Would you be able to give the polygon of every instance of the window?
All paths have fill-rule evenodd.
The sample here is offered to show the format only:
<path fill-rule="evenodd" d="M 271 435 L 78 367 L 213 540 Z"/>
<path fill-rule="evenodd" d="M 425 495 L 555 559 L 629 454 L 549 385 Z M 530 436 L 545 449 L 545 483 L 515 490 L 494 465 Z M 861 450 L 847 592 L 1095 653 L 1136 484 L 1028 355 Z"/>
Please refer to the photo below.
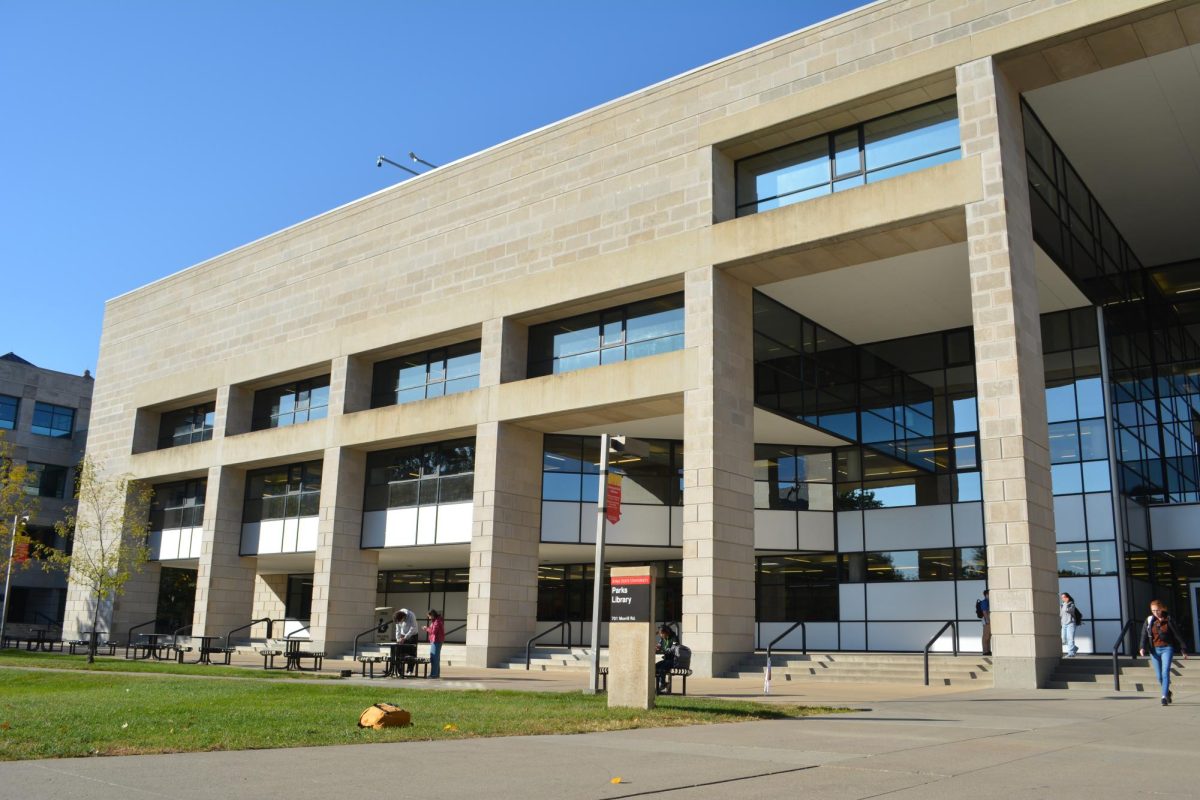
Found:
<path fill-rule="evenodd" d="M 204 510 L 207 486 L 207 480 L 193 480 L 155 486 L 153 499 L 151 504 L 150 521 L 152 530 L 166 530 L 183 528 L 200 527 L 203 523 Z"/>
<path fill-rule="evenodd" d="M 288 578 L 285 605 L 285 617 L 307 623 L 311 617 L 313 586 L 313 574 L 289 574 Z"/>
<path fill-rule="evenodd" d="M 27 476 L 26 493 L 33 496 L 56 498 L 60 499 L 66 497 L 66 490 L 68 467 L 29 462 L 27 462 Z"/>
<path fill-rule="evenodd" d="M 318 515 L 319 507 L 322 461 L 304 463 L 247 472 L 243 523 L 251 523 L 263 520 L 296 518 Z"/>
<path fill-rule="evenodd" d="M 14 429 L 16 425 L 19 401 L 18 398 L 0 394 L 0 429 L 6 429 L 10 430 Z"/>
<path fill-rule="evenodd" d="M 291 383 L 258 391 L 255 395 L 252 424 L 252 430 L 283 427 L 324 418 L 327 414 L 329 395 L 329 375 Z"/>
<path fill-rule="evenodd" d="M 782 445 L 756 444 L 754 472 L 755 481 L 755 507 L 762 509 L 785 509 L 832 511 L 834 506 L 833 455 L 832 450 Z"/>
<path fill-rule="evenodd" d="M 529 331 L 529 377 L 561 373 L 678 350 L 684 346 L 684 302 L 682 293 L 662 297 L 531 327 Z"/>
<path fill-rule="evenodd" d="M 757 561 L 756 613 L 758 622 L 838 621 L 838 556 L 834 554 L 819 554 L 813 553 L 761 558 Z"/>
<path fill-rule="evenodd" d="M 212 439 L 215 419 L 215 403 L 208 403 L 192 407 L 163 413 L 161 417 L 158 441 L 158 450 Z"/>
<path fill-rule="evenodd" d="M 444 503 L 470 502 L 473 498 L 473 477 L 475 442 L 473 438 L 456 440 L 368 454 L 364 511 L 370 511 Z"/>
<path fill-rule="evenodd" d="M 72 435 L 75 410 L 71 408 L 36 401 L 35 405 L 32 432 L 36 434 L 60 438 L 68 438 Z"/>
<path fill-rule="evenodd" d="M 737 215 L 742 216 L 772 209 L 885 179 L 957 159 L 960 152 L 956 97 L 947 98 L 883 117 L 849 128 L 779 148 L 741 160 L 736 165 Z"/>
<path fill-rule="evenodd" d="M 949 548 L 903 551 L 855 553 L 841 555 L 842 582 L 853 583 L 863 582 L 928 581 L 986 578 L 986 549 L 981 547 L 956 549 Z"/>
<path fill-rule="evenodd" d="M 622 505 L 682 506 L 682 492 L 683 442 L 643 438 L 647 450 L 645 454 L 610 454 L 609 470 L 623 475 L 622 490 Z M 598 502 L 599 437 L 590 437 L 547 434 L 543 441 L 543 501 Z"/>
<path fill-rule="evenodd" d="M 468 342 L 376 363 L 373 372 L 371 408 L 411 402 L 428 398 L 450 395 L 478 388 L 479 384 L 481 340 Z"/>

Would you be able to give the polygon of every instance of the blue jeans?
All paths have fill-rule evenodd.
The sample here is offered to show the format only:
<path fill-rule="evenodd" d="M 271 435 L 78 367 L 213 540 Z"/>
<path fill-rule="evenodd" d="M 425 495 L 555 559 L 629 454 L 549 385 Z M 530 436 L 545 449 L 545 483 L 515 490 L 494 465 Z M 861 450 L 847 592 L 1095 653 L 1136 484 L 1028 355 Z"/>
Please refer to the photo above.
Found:
<path fill-rule="evenodd" d="M 1173 646 L 1153 647 L 1149 655 L 1154 663 L 1154 669 L 1162 690 L 1162 697 L 1166 697 L 1170 689 L 1170 673 L 1173 656 Z"/>
<path fill-rule="evenodd" d="M 429 655 L 430 665 L 430 670 L 429 674 L 431 678 L 440 678 L 440 654 L 442 643 L 440 642 L 430 643 Z"/>
<path fill-rule="evenodd" d="M 1076 626 L 1073 622 L 1062 625 L 1062 644 L 1067 648 L 1066 652 L 1068 656 L 1074 656 L 1077 652 L 1077 647 L 1075 643 L 1075 636 Z"/>

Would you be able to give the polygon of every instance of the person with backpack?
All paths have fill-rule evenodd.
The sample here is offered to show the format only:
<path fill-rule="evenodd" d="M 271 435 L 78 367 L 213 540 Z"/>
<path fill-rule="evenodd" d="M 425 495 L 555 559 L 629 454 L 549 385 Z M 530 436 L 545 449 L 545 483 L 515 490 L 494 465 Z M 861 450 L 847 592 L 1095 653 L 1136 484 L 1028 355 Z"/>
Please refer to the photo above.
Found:
<path fill-rule="evenodd" d="M 1166 706 L 1172 702 L 1172 694 L 1170 690 L 1170 677 L 1171 663 L 1176 650 L 1187 660 L 1186 649 L 1182 637 L 1170 617 L 1166 606 L 1155 598 L 1150 605 L 1151 614 L 1144 622 L 1138 654 L 1144 658 L 1149 651 L 1162 692 L 1161 705 Z"/>
<path fill-rule="evenodd" d="M 678 638 L 668 624 L 662 624 L 658 630 L 658 638 L 655 651 L 663 656 L 655 665 L 656 679 L 656 693 L 661 693 L 665 690 L 670 670 L 675 666 L 678 644 Z"/>
<path fill-rule="evenodd" d="M 982 655 L 987 656 L 991 656 L 991 635 L 989 590 L 984 589 L 982 598 L 976 602 L 975 607 L 977 618 L 981 620 L 982 624 Z"/>
<path fill-rule="evenodd" d="M 1082 619 L 1082 615 L 1078 610 L 1071 595 L 1067 593 L 1062 593 L 1060 607 L 1060 621 L 1062 633 L 1062 642 L 1066 649 L 1066 657 L 1071 658 L 1075 656 L 1077 652 L 1075 637 L 1076 630 Z"/>

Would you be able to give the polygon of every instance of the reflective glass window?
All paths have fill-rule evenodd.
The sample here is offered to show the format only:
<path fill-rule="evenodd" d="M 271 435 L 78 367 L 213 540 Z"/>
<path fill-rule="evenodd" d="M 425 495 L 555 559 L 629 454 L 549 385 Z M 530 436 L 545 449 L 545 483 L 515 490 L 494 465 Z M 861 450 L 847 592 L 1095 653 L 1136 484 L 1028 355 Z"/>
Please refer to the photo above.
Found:
<path fill-rule="evenodd" d="M 19 402 L 18 398 L 6 395 L 0 394 L 0 429 L 6 429 L 10 430 L 15 429 Z"/>
<path fill-rule="evenodd" d="M 757 213 L 851 188 L 959 158 L 959 140 L 956 99 L 949 97 L 938 101 L 885 116 L 848 129 L 837 131 L 740 160 L 736 166 L 736 203 L 738 216 Z"/>
<path fill-rule="evenodd" d="M 69 438 L 73 431 L 75 409 L 42 402 L 35 402 L 32 433 L 58 438 Z"/>
<path fill-rule="evenodd" d="M 251 430 L 258 430 L 287 426 L 324 418 L 327 414 L 329 385 L 329 374 L 256 391 L 255 396 Z"/>
<path fill-rule="evenodd" d="M 639 358 L 680 349 L 684 346 L 683 294 L 679 293 L 608 310 L 591 313 L 530 327 L 528 377 L 560 373 Z"/>
<path fill-rule="evenodd" d="M 158 443 L 158 449 L 162 449 L 210 440 L 213 435 L 213 429 L 215 422 L 215 403 L 207 403 L 187 408 L 161 413 Z"/>
<path fill-rule="evenodd" d="M 479 383 L 481 340 L 474 340 L 442 348 L 438 348 L 376 363 L 373 368 L 371 407 L 375 408 L 400 404 L 467 391 L 478 388 Z"/>
<path fill-rule="evenodd" d="M 26 462 L 27 476 L 25 492 L 32 496 L 48 497 L 61 499 L 66 496 L 69 467 L 32 462 Z"/>
<path fill-rule="evenodd" d="M 470 501 L 473 495 L 473 481 L 475 441 L 472 437 L 368 453 L 364 498 L 364 511 L 377 511 L 385 509 Z"/>
<path fill-rule="evenodd" d="M 275 467 L 247 472 L 243 522 L 248 523 L 264 520 L 306 516 L 314 516 L 318 513 L 322 464 L 319 460 L 297 464 Z"/>

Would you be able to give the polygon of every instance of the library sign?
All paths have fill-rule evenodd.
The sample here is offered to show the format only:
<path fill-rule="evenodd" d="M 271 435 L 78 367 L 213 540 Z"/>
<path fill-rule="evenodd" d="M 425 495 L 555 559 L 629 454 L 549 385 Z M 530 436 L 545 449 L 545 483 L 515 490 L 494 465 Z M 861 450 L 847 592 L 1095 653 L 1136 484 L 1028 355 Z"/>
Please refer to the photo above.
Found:
<path fill-rule="evenodd" d="M 621 622 L 651 622 L 652 602 L 651 575 L 633 575 L 611 577 L 610 614 L 610 621 L 614 623 Z"/>

